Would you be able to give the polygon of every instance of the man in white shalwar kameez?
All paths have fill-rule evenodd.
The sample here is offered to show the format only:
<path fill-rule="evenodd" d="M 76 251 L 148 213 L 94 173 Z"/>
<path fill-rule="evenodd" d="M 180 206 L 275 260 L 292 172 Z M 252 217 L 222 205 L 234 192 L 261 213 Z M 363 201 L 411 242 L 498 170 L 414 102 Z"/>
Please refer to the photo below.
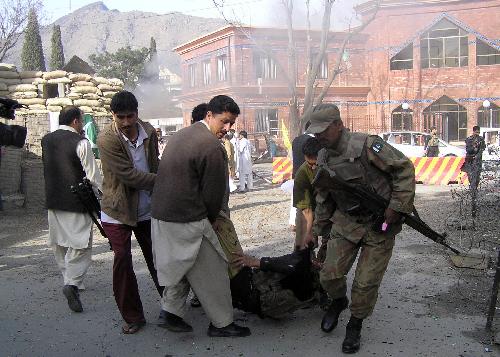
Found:
<path fill-rule="evenodd" d="M 83 309 L 79 296 L 79 290 L 84 289 L 83 280 L 91 262 L 92 242 L 92 220 L 76 197 L 71 191 L 70 187 L 79 183 L 86 177 L 91 183 L 96 193 L 101 189 L 102 179 L 91 148 L 90 142 L 80 134 L 83 128 L 82 113 L 77 107 L 70 106 L 64 108 L 59 115 L 59 128 L 55 131 L 46 135 L 42 140 L 42 153 L 44 165 L 44 173 L 49 226 L 48 245 L 52 247 L 57 264 L 62 273 L 64 284 L 63 293 L 67 298 L 70 309 L 80 313 Z"/>
<path fill-rule="evenodd" d="M 247 132 L 242 130 L 239 134 L 238 148 L 239 158 L 238 156 L 239 163 L 238 167 L 239 177 L 239 192 L 242 193 L 247 191 L 253 189 L 253 181 L 252 166 L 251 149 L 252 147 L 250 142 L 247 138 Z"/>

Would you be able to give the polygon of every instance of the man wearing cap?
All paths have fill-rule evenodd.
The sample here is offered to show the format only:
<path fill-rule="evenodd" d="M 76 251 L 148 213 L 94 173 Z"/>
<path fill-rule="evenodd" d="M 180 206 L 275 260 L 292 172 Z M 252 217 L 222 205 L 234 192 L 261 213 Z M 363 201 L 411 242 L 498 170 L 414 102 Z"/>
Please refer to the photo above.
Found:
<path fill-rule="evenodd" d="M 359 350 L 362 321 L 372 313 L 377 299 L 379 287 L 391 256 L 396 234 L 402 230 L 401 213 L 412 213 L 415 190 L 414 168 L 410 160 L 397 150 L 375 135 L 349 132 L 343 125 L 338 107 L 332 104 L 323 104 L 316 107 L 310 117 L 311 124 L 307 131 L 317 137 L 323 149 L 319 152 L 317 161 L 318 173 L 313 182 L 316 193 L 316 215 L 315 230 L 319 236 L 330 235 L 326 257 L 320 276 L 320 283 L 332 298 L 332 302 L 321 323 L 322 331 L 331 332 L 336 326 L 341 312 L 348 307 L 346 277 L 359 252 L 359 257 L 351 291 L 351 316 L 346 328 L 346 335 L 341 348 L 344 353 L 354 353 Z M 365 210 L 359 200 L 340 186 L 333 177 L 375 192 L 389 201 L 382 223 Z M 330 216 L 331 220 L 324 220 L 325 215 Z M 330 226 L 322 222 L 334 223 Z"/>

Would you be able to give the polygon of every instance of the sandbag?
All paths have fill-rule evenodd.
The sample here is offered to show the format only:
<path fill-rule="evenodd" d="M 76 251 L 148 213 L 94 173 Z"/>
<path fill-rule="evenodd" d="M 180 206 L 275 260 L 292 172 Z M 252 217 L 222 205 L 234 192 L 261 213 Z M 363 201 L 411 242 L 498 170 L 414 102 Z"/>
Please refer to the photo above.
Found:
<path fill-rule="evenodd" d="M 20 84 L 20 79 L 12 78 L 0 78 L 0 83 L 4 83 L 8 85 L 13 85 Z"/>
<path fill-rule="evenodd" d="M 86 93 L 88 94 L 83 94 L 83 99 L 98 100 L 102 98 L 98 95 L 93 93 Z"/>
<path fill-rule="evenodd" d="M 96 84 L 108 84 L 108 85 L 110 84 L 110 80 L 106 79 L 108 78 L 100 77 L 94 77 L 93 80 Z"/>
<path fill-rule="evenodd" d="M 105 108 L 101 107 L 92 107 L 93 112 L 101 112 L 105 113 L 108 112 Z"/>
<path fill-rule="evenodd" d="M 57 71 L 44 72 L 42 76 L 43 78 L 47 80 L 59 78 L 65 77 L 67 76 L 67 72 L 62 70 L 55 70 Z"/>
<path fill-rule="evenodd" d="M 111 85 L 122 87 L 124 86 L 124 82 L 121 80 L 117 78 L 112 78 L 108 80 Z"/>
<path fill-rule="evenodd" d="M 110 105 L 112 100 L 112 98 L 107 98 L 103 97 L 100 99 L 103 104 L 106 105 Z"/>
<path fill-rule="evenodd" d="M 59 112 L 63 109 L 62 108 L 61 106 L 55 106 L 49 105 L 51 106 L 47 106 L 47 110 L 51 112 Z"/>
<path fill-rule="evenodd" d="M 34 91 L 28 91 L 24 92 L 15 92 L 11 93 L 11 98 L 16 99 L 22 99 L 37 98 L 38 96 L 38 92 Z"/>
<path fill-rule="evenodd" d="M 91 107 L 87 106 L 79 106 L 79 109 L 84 113 L 93 113 L 93 111 Z"/>
<path fill-rule="evenodd" d="M 77 99 L 81 99 L 82 98 L 82 94 L 80 93 L 70 92 L 70 93 L 66 95 L 66 97 L 73 100 Z"/>
<path fill-rule="evenodd" d="M 31 110 L 45 110 L 47 109 L 45 105 L 41 104 L 33 104 L 28 106 L 28 108 Z"/>
<path fill-rule="evenodd" d="M 111 98 L 118 92 L 112 91 L 107 92 L 109 91 L 104 92 L 103 90 L 102 95 L 105 98 Z"/>
<path fill-rule="evenodd" d="M 74 82 L 74 86 L 82 86 L 87 87 L 85 86 L 95 87 L 95 84 L 93 82 L 89 81 L 76 81 L 78 82 Z"/>
<path fill-rule="evenodd" d="M 13 71 L 17 72 L 17 67 L 13 64 L 4 63 L 0 63 L 0 71 Z"/>
<path fill-rule="evenodd" d="M 0 91 L 8 91 L 8 86 L 4 83 L 0 83 Z"/>
<path fill-rule="evenodd" d="M 101 95 L 102 93 L 97 87 L 81 86 L 74 86 L 70 88 L 71 93 L 72 92 L 79 93 L 83 94 L 92 93 Z"/>
<path fill-rule="evenodd" d="M 41 84 L 45 84 L 49 82 L 48 81 L 42 78 L 37 78 L 31 83 L 35 85 Z"/>
<path fill-rule="evenodd" d="M 104 84 L 100 84 L 97 86 L 101 91 L 105 92 L 103 91 L 113 91 L 114 89 L 112 85 Z"/>
<path fill-rule="evenodd" d="M 32 84 L 20 84 L 16 85 L 10 85 L 7 89 L 11 92 L 23 92 L 36 91 L 38 90 L 37 86 L 36 86 Z"/>
<path fill-rule="evenodd" d="M 102 103 L 101 102 L 97 100 L 85 99 L 76 99 L 78 100 L 74 100 L 74 105 L 79 106 L 97 107 L 101 107 L 102 105 Z"/>
<path fill-rule="evenodd" d="M 117 91 L 116 92 L 124 90 L 123 89 L 123 88 L 122 86 L 112 85 L 112 87 L 113 91 Z"/>
<path fill-rule="evenodd" d="M 40 78 L 24 78 L 20 80 L 20 84 L 32 84 L 38 79 L 42 79 Z"/>
<path fill-rule="evenodd" d="M 46 99 L 40 98 L 31 98 L 29 99 L 18 99 L 18 101 L 20 104 L 29 105 L 33 105 L 38 104 L 45 105 L 46 103 Z"/>
<path fill-rule="evenodd" d="M 72 82 L 69 78 L 65 77 L 59 77 L 61 78 L 49 79 L 48 78 L 48 83 L 51 84 L 56 84 L 63 83 L 65 84 L 72 83 Z"/>
<path fill-rule="evenodd" d="M 19 79 L 20 78 L 19 73 L 12 71 L 6 71 L 0 70 L 0 78 L 10 79 L 15 78 Z"/>
<path fill-rule="evenodd" d="M 68 78 L 74 82 L 77 82 L 82 81 L 89 82 L 92 78 L 92 76 L 82 73 L 75 73 L 73 74 L 69 74 Z"/>
<path fill-rule="evenodd" d="M 21 79 L 32 78 L 41 78 L 43 74 L 43 72 L 41 71 L 21 71 L 20 73 L 19 71 L 19 76 Z"/>
<path fill-rule="evenodd" d="M 10 92 L 6 90 L 0 90 L 0 97 L 6 97 L 10 95 Z"/>
<path fill-rule="evenodd" d="M 66 106 L 73 105 L 73 101 L 69 98 L 65 97 L 60 97 L 56 98 L 51 98 L 47 99 L 46 104 L 52 106 L 62 106 L 62 107 Z"/>

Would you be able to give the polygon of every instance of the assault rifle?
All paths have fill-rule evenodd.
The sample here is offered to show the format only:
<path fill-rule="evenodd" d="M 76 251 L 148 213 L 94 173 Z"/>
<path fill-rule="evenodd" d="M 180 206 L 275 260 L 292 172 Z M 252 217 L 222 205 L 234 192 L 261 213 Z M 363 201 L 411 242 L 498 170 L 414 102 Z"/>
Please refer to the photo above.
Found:
<path fill-rule="evenodd" d="M 101 212 L 100 204 L 97 198 L 94 193 L 91 182 L 85 177 L 82 182 L 75 186 L 71 186 L 71 192 L 75 194 L 84 207 L 87 212 L 90 216 L 92 220 L 99 230 L 102 236 L 108 238 L 103 228 L 98 219 L 100 219 L 100 210 Z M 112 249 L 110 240 L 107 240 L 110 246 L 110 250 Z"/>
<path fill-rule="evenodd" d="M 319 168 L 317 173 L 313 181 L 313 184 L 320 182 L 326 184 L 325 187 L 334 186 L 341 189 L 355 197 L 362 207 L 357 207 L 358 211 L 367 212 L 372 215 L 380 228 L 384 220 L 384 213 L 390 202 L 378 194 L 362 186 L 346 182 L 332 171 L 325 168 Z M 412 214 L 408 214 L 399 212 L 402 216 L 402 222 L 414 229 L 435 242 L 440 244 L 449 249 L 457 255 L 462 254 L 458 250 L 450 246 L 446 241 L 446 233 L 441 234 L 435 231 L 421 220 L 415 207 L 414 206 Z"/>

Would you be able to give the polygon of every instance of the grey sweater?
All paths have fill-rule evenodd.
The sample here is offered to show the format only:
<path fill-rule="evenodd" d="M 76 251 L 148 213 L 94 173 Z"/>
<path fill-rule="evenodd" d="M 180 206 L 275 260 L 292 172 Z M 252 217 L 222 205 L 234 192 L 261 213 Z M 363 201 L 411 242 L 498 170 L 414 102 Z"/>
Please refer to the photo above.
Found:
<path fill-rule="evenodd" d="M 205 218 L 214 221 L 222 206 L 226 189 L 228 173 L 227 158 L 223 148 L 216 136 L 211 133 L 203 123 L 199 122 L 181 130 L 171 137 L 163 153 L 153 191 L 152 198 L 152 217 L 167 222 L 192 222 L 201 220 Z"/>

